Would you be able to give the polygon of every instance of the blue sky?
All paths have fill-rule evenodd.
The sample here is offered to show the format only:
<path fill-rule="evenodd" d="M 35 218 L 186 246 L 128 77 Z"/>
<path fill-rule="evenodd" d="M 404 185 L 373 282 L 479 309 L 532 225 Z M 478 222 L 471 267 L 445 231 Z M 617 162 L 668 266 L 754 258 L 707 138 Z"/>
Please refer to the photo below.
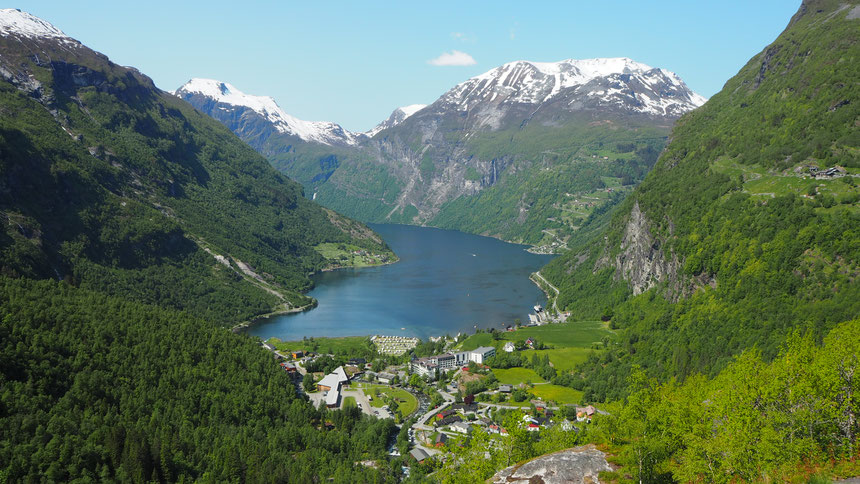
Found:
<path fill-rule="evenodd" d="M 208 77 L 230 82 L 245 93 L 273 96 L 285 111 L 302 119 L 334 121 L 353 131 L 365 131 L 387 117 L 396 106 L 431 102 L 454 85 L 504 63 L 516 60 L 555 61 L 569 58 L 626 57 L 678 73 L 693 90 L 709 98 L 754 55 L 778 36 L 798 7 L 801 0 L 643 1 L 581 1 L 535 2 L 513 1 L 353 2 L 289 1 L 151 1 L 147 2 L 36 0 L 20 2 L 15 6 L 49 21 L 66 33 L 110 57 L 114 62 L 139 68 L 165 90 L 173 90 L 192 77 Z M 430 61 L 446 53 L 460 60 L 474 59 L 471 65 L 433 65 Z"/>

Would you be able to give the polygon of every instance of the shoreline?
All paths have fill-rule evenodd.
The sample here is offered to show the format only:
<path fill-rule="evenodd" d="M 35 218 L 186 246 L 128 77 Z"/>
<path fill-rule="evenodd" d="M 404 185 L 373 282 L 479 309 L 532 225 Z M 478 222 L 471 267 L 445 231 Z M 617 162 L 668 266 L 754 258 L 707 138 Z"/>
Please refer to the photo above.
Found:
<path fill-rule="evenodd" d="M 289 314 L 294 314 L 309 311 L 317 307 L 319 303 L 317 299 L 311 298 L 312 302 L 304 306 L 281 309 L 276 309 L 272 311 L 238 323 L 231 327 L 230 330 L 235 333 L 241 332 L 260 322 L 267 320 L 273 317 Z M 394 254 L 395 260 L 379 264 L 360 266 L 354 266 L 332 267 L 321 269 L 319 273 L 336 271 L 346 269 L 361 269 L 391 265 L 400 261 L 400 258 Z M 309 272 L 308 277 L 312 276 L 318 272 Z"/>

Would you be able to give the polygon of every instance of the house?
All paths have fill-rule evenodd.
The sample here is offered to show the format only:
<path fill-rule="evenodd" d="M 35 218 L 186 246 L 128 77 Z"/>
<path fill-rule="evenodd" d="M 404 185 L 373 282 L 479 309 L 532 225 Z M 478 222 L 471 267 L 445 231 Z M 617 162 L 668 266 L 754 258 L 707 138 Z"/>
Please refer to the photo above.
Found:
<path fill-rule="evenodd" d="M 353 358 L 348 361 L 349 366 L 350 365 L 359 367 L 363 366 L 367 363 L 365 358 Z"/>
<path fill-rule="evenodd" d="M 503 350 L 506 352 L 510 353 L 514 351 L 515 351 L 516 348 L 514 343 L 509 341 L 504 346 Z"/>
<path fill-rule="evenodd" d="M 470 361 L 474 361 L 479 364 L 483 364 L 487 359 L 495 355 L 496 349 L 493 347 L 484 346 L 486 347 L 480 347 L 470 352 L 469 359 Z"/>
<path fill-rule="evenodd" d="M 430 456 L 424 450 L 418 447 L 416 447 L 410 451 L 410 455 L 419 463 L 428 458 Z"/>
<path fill-rule="evenodd" d="M 525 342 L 526 346 L 533 349 L 536 342 L 533 338 L 529 337 Z"/>
<path fill-rule="evenodd" d="M 389 384 L 390 384 L 393 379 L 394 379 L 395 375 L 389 373 L 383 372 L 381 372 L 377 374 L 377 379 L 380 383 Z"/>
<path fill-rule="evenodd" d="M 433 424 L 437 427 L 439 427 L 463 421 L 461 417 L 457 415 L 452 415 L 437 421 Z"/>
<path fill-rule="evenodd" d="M 529 423 L 527 429 L 527 430 L 531 432 L 538 431 L 540 430 L 540 426 L 537 424 L 533 423 Z"/>
<path fill-rule="evenodd" d="M 471 433 L 471 427 L 467 422 L 458 421 L 451 425 L 451 430 L 457 432 L 467 434 Z"/>
<path fill-rule="evenodd" d="M 439 419 L 443 419 L 455 413 L 454 411 L 449 409 L 438 413 L 437 412 L 436 417 Z"/>
<path fill-rule="evenodd" d="M 303 357 L 304 356 L 304 352 L 301 350 L 295 350 L 290 353 L 292 355 L 293 359 L 298 359 Z"/>
<path fill-rule="evenodd" d="M 455 404 L 451 406 L 452 411 L 459 410 L 463 411 L 463 413 L 475 413 L 478 409 L 478 404 L 474 403 L 468 404 L 463 403 L 459 404 Z"/>
<path fill-rule="evenodd" d="M 280 365 L 283 369 L 289 373 L 293 373 L 296 372 L 296 368 L 295 364 L 288 362 L 282 362 Z"/>
<path fill-rule="evenodd" d="M 436 438 L 434 444 L 435 447 L 440 447 L 444 446 L 447 442 L 448 441 L 448 437 L 447 435 L 443 433 L 439 433 Z"/>
<path fill-rule="evenodd" d="M 512 386 L 508 384 L 503 384 L 499 385 L 498 390 L 501 393 L 511 393 L 512 391 Z"/>

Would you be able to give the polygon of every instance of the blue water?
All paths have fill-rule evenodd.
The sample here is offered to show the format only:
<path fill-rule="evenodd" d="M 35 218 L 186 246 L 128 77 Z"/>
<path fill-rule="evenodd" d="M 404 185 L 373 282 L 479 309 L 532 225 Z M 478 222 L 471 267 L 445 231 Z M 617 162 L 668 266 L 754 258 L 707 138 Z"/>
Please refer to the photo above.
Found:
<path fill-rule="evenodd" d="M 277 337 L 283 340 L 298 340 L 304 337 L 369 335 L 376 334 L 428 337 L 461 332 L 474 332 L 474 327 L 486 328 L 512 324 L 516 318 L 527 322 L 527 315 L 536 303 L 545 304 L 547 298 L 529 279 L 529 275 L 550 261 L 553 256 L 529 254 L 524 246 L 506 243 L 495 239 L 446 230 L 402 225 L 372 225 L 401 259 L 396 264 L 378 267 L 340 270 L 313 275 L 316 287 L 308 294 L 318 300 L 320 306 L 307 312 L 279 316 L 254 324 L 247 333 L 265 338 Z"/>

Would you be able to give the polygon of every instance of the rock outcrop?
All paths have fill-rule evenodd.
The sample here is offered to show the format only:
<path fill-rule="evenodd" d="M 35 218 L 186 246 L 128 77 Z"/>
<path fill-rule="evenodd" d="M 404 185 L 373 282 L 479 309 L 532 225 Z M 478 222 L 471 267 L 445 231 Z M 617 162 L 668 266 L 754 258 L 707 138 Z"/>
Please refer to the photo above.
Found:
<path fill-rule="evenodd" d="M 494 475 L 488 482 L 499 483 L 559 484 L 564 483 L 599 483 L 598 474 L 603 471 L 609 471 L 613 470 L 605 458 L 605 454 L 591 445 L 568 449 L 539 457 L 521 464 L 506 468 Z"/>

